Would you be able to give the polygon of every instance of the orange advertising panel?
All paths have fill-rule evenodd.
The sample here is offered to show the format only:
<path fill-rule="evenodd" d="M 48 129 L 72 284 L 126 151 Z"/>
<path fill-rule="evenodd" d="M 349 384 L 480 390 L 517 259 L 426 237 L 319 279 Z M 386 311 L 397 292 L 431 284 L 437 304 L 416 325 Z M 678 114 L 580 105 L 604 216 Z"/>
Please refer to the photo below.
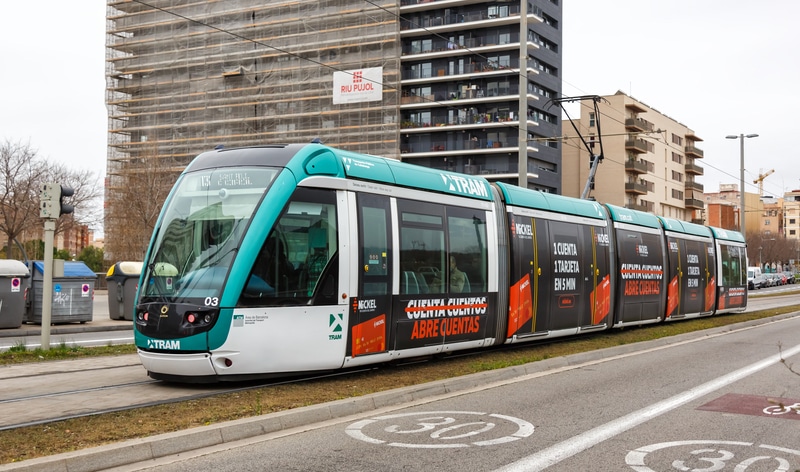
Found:
<path fill-rule="evenodd" d="M 383 314 L 352 327 L 352 355 L 355 356 L 373 353 L 382 352 L 386 350 L 386 316 Z"/>
<path fill-rule="evenodd" d="M 716 282 L 714 277 L 711 277 L 705 289 L 705 311 L 711 311 L 714 307 L 714 303 L 716 291 Z"/>
<path fill-rule="evenodd" d="M 667 305 L 666 318 L 668 318 L 674 314 L 678 306 L 679 302 L 679 281 L 676 275 L 670 282 L 668 288 L 668 294 Z"/>
<path fill-rule="evenodd" d="M 606 275 L 598 285 L 591 295 L 593 309 L 592 318 L 592 324 L 595 325 L 600 324 L 603 319 L 610 313 L 610 302 L 611 292 L 610 275 Z"/>
<path fill-rule="evenodd" d="M 509 317 L 507 335 L 509 337 L 513 336 L 528 320 L 532 319 L 532 302 L 530 286 L 530 275 L 526 274 L 524 277 L 511 287 L 510 292 L 509 305 Z"/>

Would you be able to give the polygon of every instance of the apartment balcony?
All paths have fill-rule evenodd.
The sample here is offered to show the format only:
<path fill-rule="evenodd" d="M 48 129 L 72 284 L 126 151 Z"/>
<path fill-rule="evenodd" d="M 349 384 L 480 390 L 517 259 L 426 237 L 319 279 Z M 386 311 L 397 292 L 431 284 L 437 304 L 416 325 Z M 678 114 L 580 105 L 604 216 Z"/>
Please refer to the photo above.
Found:
<path fill-rule="evenodd" d="M 705 170 L 701 167 L 693 163 L 687 162 L 685 165 L 685 172 L 688 174 L 699 175 L 703 175 Z"/>
<path fill-rule="evenodd" d="M 642 161 L 633 159 L 628 159 L 625 164 L 625 171 L 639 174 L 643 174 L 648 172 L 646 163 Z"/>
<path fill-rule="evenodd" d="M 646 183 L 643 181 L 639 181 L 635 182 L 625 182 L 625 192 L 628 193 L 643 195 L 647 194 L 648 189 Z"/>
<path fill-rule="evenodd" d="M 625 140 L 625 149 L 632 152 L 639 153 L 646 153 L 648 150 L 646 141 L 642 139 L 636 138 L 638 139 Z"/>
<path fill-rule="evenodd" d="M 704 202 L 701 200 L 692 198 L 689 198 L 685 199 L 685 206 L 686 208 L 697 209 L 703 209 L 704 207 Z"/>
<path fill-rule="evenodd" d="M 686 181 L 685 185 L 685 189 L 700 193 L 704 193 L 704 188 L 703 184 L 693 181 Z"/>
<path fill-rule="evenodd" d="M 653 130 L 653 124 L 641 118 L 627 118 L 625 121 L 625 126 L 627 130 L 634 131 L 644 132 Z"/>
<path fill-rule="evenodd" d="M 685 149 L 685 154 L 692 157 L 699 158 L 704 158 L 704 151 L 694 146 L 686 146 Z"/>
<path fill-rule="evenodd" d="M 648 210 L 648 206 L 644 204 L 638 203 L 628 203 L 623 206 L 627 209 L 629 209 L 638 211 L 647 212 Z"/>
<path fill-rule="evenodd" d="M 515 137 L 509 137 L 504 141 L 500 141 L 486 138 L 476 139 L 436 140 L 426 139 L 413 142 L 406 142 L 401 144 L 400 148 L 403 158 L 418 157 L 447 154 L 448 155 L 481 154 L 492 154 L 514 152 L 518 150 L 519 140 Z"/>

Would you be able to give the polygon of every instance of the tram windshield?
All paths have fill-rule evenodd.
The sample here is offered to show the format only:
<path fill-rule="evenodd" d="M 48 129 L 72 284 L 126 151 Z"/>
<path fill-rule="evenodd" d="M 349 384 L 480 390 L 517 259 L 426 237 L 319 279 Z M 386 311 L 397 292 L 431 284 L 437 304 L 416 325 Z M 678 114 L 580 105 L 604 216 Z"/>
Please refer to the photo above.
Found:
<path fill-rule="evenodd" d="M 175 301 L 219 296 L 226 276 L 250 220 L 261 199 L 281 169 L 258 167 L 259 168 L 209 169 L 184 175 L 178 183 L 166 205 L 146 269 L 143 294 L 147 297 L 165 297 Z"/>

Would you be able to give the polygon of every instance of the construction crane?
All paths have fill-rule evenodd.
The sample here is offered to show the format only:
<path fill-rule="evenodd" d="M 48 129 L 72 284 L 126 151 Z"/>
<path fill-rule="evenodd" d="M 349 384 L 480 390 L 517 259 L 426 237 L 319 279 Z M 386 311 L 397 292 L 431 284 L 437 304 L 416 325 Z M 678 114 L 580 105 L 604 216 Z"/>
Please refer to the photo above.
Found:
<path fill-rule="evenodd" d="M 774 173 L 774 169 L 770 169 L 765 173 L 760 173 L 758 178 L 753 181 L 754 184 L 758 184 L 759 188 L 759 196 L 763 196 L 763 182 L 765 178 L 773 173 Z M 763 170 L 764 169 L 760 169 L 760 171 Z"/>

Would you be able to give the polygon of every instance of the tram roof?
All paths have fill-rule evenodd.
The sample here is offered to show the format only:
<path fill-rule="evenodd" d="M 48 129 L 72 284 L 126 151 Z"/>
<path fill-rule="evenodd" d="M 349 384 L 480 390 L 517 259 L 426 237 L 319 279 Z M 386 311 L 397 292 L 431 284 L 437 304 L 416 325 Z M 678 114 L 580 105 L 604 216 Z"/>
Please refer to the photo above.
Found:
<path fill-rule="evenodd" d="M 386 158 L 347 151 L 314 144 L 310 144 L 297 153 L 296 157 L 301 161 L 306 172 L 310 175 L 332 172 L 334 166 L 342 170 L 337 176 L 361 180 L 383 183 L 489 201 L 493 200 L 488 180 L 480 177 L 443 171 Z M 317 169 L 326 169 L 326 172 L 321 172 Z"/>
<path fill-rule="evenodd" d="M 705 226 L 693 223 L 666 217 L 658 217 L 666 231 L 670 231 L 675 232 L 710 238 L 712 234 L 709 228 Z"/>
<path fill-rule="evenodd" d="M 383 183 L 489 201 L 493 200 L 489 182 L 482 177 L 455 173 L 429 168 L 382 157 L 357 153 L 314 143 L 282 145 L 271 145 L 236 148 L 223 148 L 203 153 L 197 156 L 187 168 L 186 171 L 221 166 L 275 166 L 290 168 L 300 180 L 308 176 L 322 175 Z"/>
<path fill-rule="evenodd" d="M 600 204 L 594 201 L 579 199 L 527 189 L 500 182 L 495 183 L 502 193 L 504 199 L 507 204 L 521 207 L 545 210 L 563 214 L 576 215 L 590 218 L 601 219 L 605 219 L 605 213 Z"/>
<path fill-rule="evenodd" d="M 662 227 L 661 223 L 657 216 L 648 213 L 621 207 L 610 204 L 605 204 L 613 221 L 620 222 L 647 227 L 661 229 Z"/>
<path fill-rule="evenodd" d="M 713 227 L 709 227 L 715 238 L 718 239 L 731 241 L 745 243 L 746 241 L 744 237 L 740 232 L 722 229 L 722 228 Z"/>

